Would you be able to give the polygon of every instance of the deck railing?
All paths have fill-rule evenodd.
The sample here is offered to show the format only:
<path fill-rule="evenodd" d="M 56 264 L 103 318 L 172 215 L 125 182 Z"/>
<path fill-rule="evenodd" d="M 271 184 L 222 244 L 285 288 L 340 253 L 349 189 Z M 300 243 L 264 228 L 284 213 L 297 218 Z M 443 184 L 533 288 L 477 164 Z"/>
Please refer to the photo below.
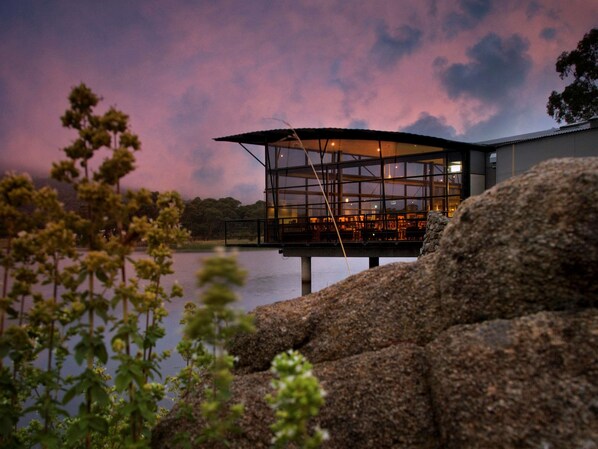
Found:
<path fill-rule="evenodd" d="M 273 245 L 289 243 L 331 243 L 338 242 L 338 236 L 331 217 L 296 217 L 292 218 L 241 220 L 233 220 L 225 222 L 225 245 L 241 245 L 260 246 L 266 244 Z M 340 236 L 343 242 L 349 242 L 364 243 L 376 241 L 414 241 L 423 240 L 426 224 L 426 212 L 407 212 L 405 213 L 369 214 L 359 215 L 346 215 L 337 218 L 337 224 Z"/>

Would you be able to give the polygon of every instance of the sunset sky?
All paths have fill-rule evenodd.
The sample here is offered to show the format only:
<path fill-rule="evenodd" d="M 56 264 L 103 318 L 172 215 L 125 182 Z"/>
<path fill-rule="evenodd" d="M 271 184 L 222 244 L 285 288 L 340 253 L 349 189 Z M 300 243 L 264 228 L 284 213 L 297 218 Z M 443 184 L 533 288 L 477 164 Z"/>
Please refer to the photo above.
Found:
<path fill-rule="evenodd" d="M 144 186 L 152 190 L 179 190 L 186 198 L 234 196 L 247 204 L 263 197 L 264 169 L 237 145 L 212 141 L 215 137 L 285 126 L 275 119 L 284 119 L 296 127 L 341 127 L 413 132 L 467 141 L 475 141 L 551 128 L 558 125 L 545 113 L 548 95 L 564 87 L 553 66 L 560 52 L 572 50 L 587 31 L 598 26 L 598 0 L 417 0 L 267 0 L 0 0 L 0 169 L 47 173 L 51 163 L 64 157 L 61 151 L 75 136 L 59 124 L 71 88 L 83 81 L 104 98 L 98 113 L 113 105 L 130 115 L 133 130 L 143 141 L 136 172 L 127 179 L 130 187 Z"/>

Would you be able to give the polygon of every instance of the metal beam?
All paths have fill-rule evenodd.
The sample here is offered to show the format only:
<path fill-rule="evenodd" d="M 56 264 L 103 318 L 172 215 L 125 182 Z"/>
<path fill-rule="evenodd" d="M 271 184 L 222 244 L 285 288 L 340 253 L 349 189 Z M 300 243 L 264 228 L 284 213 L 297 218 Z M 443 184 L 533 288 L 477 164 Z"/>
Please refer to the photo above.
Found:
<path fill-rule="evenodd" d="M 246 147 L 243 145 L 244 144 L 239 142 L 239 145 L 248 153 L 255 159 L 265 168 L 267 166 L 256 156 Z"/>

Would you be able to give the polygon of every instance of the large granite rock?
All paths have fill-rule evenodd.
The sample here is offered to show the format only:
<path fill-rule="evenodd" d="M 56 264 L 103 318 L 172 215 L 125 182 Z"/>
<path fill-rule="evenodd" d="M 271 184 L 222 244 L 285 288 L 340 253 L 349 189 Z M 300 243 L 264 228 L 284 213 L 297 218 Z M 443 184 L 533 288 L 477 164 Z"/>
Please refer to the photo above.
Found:
<path fill-rule="evenodd" d="M 230 351 L 238 357 L 237 373 L 253 372 L 268 369 L 274 356 L 287 349 L 297 349 L 313 363 L 336 359 L 384 348 L 399 342 L 424 344 L 452 323 L 449 315 L 441 315 L 441 306 L 432 276 L 430 259 L 425 258 L 414 263 L 401 263 L 383 266 L 357 274 L 319 292 L 297 299 L 256 308 L 253 312 L 257 331 L 252 334 L 240 336 L 231 346 Z"/>
<path fill-rule="evenodd" d="M 497 320 L 474 325 L 456 326 L 442 334 L 426 348 L 430 369 L 429 379 L 431 394 L 441 435 L 440 445 L 444 448 L 475 449 L 498 448 L 598 448 L 598 309 L 590 309 L 577 312 L 546 312 L 511 320 Z"/>
<path fill-rule="evenodd" d="M 598 158 L 566 158 L 552 160 L 539 164 L 523 175 L 512 178 L 477 196 L 467 199 L 459 208 L 445 229 L 435 260 L 434 275 L 443 306 L 443 313 L 451 314 L 460 323 L 478 322 L 491 318 L 509 318 L 544 310 L 557 310 L 598 305 L 598 172 Z"/>
<path fill-rule="evenodd" d="M 463 203 L 442 234 L 437 250 L 413 263 L 387 265 L 363 272 L 312 295 L 257 308 L 254 312 L 257 332 L 237 338 L 229 349 L 239 357 L 233 395 L 246 403 L 247 413 L 242 422 L 244 432 L 234 440 L 233 448 L 269 447 L 272 414 L 262 399 L 270 387 L 268 368 L 274 355 L 291 348 L 300 350 L 312 363 L 328 394 L 318 422 L 333 436 L 325 448 L 564 448 L 598 449 L 598 233 L 598 158 L 552 160 Z M 183 428 L 195 433 L 202 426 L 196 415 L 192 420 L 176 419 L 176 409 L 154 431 L 153 447 L 172 447 L 172 436 Z M 202 393 L 193 391 L 186 400 L 195 407 Z"/>
<path fill-rule="evenodd" d="M 314 372 L 326 392 L 326 402 L 315 423 L 330 431 L 330 439 L 324 446 L 329 449 L 394 448 L 409 448 L 436 449 L 438 438 L 425 378 L 426 366 L 423 349 L 415 344 L 395 345 L 376 352 L 368 352 L 341 360 L 321 363 L 315 366 Z M 232 388 L 235 400 L 244 402 L 246 412 L 240 423 L 241 432 L 230 437 L 230 447 L 238 449 L 270 448 L 272 436 L 268 426 L 273 422 L 273 413 L 263 398 L 270 391 L 270 372 L 260 372 L 236 377 Z M 201 420 L 197 412 L 192 420 L 178 418 L 176 409 L 158 426 L 153 435 L 152 444 L 154 448 L 177 449 L 173 435 L 173 429 L 195 436 L 201 427 Z M 197 411 L 202 392 L 197 392 L 187 397 L 187 401 Z M 201 448 L 211 449 L 216 446 L 205 445 Z"/>

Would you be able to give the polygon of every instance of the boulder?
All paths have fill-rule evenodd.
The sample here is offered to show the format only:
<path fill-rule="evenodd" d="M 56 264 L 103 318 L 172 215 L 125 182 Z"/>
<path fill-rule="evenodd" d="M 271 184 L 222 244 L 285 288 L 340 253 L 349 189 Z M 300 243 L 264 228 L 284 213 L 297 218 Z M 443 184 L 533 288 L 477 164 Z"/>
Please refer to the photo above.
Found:
<path fill-rule="evenodd" d="M 475 449 L 500 448 L 598 448 L 598 309 L 589 309 L 584 311 L 546 312 L 511 320 L 497 320 L 473 325 L 455 326 L 442 334 L 425 348 L 430 368 L 429 378 L 430 389 L 441 437 L 440 444 L 443 448 Z"/>
<path fill-rule="evenodd" d="M 470 198 L 462 203 L 444 231 L 433 269 L 437 288 L 441 297 L 443 312 L 450 314 L 460 323 L 472 323 L 494 318 L 510 318 L 545 310 L 556 310 L 598 306 L 598 211 L 598 158 L 564 158 L 543 162 L 524 174 L 510 179 L 479 195 Z"/>
<path fill-rule="evenodd" d="M 431 259 L 424 258 L 414 263 L 400 263 L 381 266 L 352 276 L 319 292 L 296 299 L 259 307 L 254 310 L 256 333 L 238 336 L 229 349 L 238 359 L 236 370 L 237 374 L 267 370 L 275 355 L 288 349 L 297 349 L 313 363 L 338 359 L 365 352 L 381 349 L 400 342 L 425 344 L 451 324 L 450 316 L 441 314 L 441 305 L 435 290 L 430 268 Z"/>
<path fill-rule="evenodd" d="M 314 371 L 326 393 L 325 403 L 315 423 L 328 430 L 330 438 L 323 446 L 328 449 L 395 448 L 436 449 L 438 439 L 425 378 L 426 366 L 423 349 L 416 345 L 404 344 L 339 360 L 317 364 Z M 232 389 L 235 400 L 245 402 L 245 413 L 240 423 L 241 432 L 229 438 L 230 446 L 239 449 L 270 448 L 272 433 L 269 428 L 274 419 L 274 414 L 265 401 L 264 396 L 271 392 L 269 372 L 259 372 L 235 377 Z M 177 447 L 172 436 L 173 428 L 181 433 L 185 431 L 194 436 L 201 427 L 201 420 L 198 414 L 201 390 L 187 396 L 186 401 L 195 411 L 192 419 L 178 418 L 176 409 L 153 431 L 152 446 L 158 448 L 173 449 Z M 212 449 L 211 445 L 205 445 L 201 448 Z"/>

